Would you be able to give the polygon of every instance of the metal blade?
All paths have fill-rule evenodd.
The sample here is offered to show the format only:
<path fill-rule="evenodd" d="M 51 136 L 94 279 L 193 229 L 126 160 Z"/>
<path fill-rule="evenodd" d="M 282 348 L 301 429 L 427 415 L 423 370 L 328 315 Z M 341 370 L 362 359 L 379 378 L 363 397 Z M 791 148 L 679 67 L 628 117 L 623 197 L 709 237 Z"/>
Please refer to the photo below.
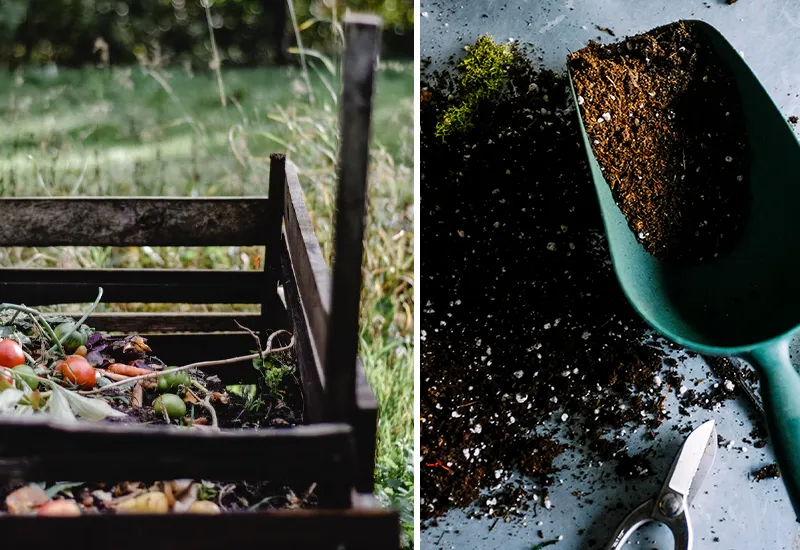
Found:
<path fill-rule="evenodd" d="M 717 439 L 714 421 L 710 420 L 698 427 L 688 436 L 676 458 L 666 484 L 670 489 L 687 497 L 688 502 L 696 495 L 703 480 L 709 472 L 716 453 Z"/>

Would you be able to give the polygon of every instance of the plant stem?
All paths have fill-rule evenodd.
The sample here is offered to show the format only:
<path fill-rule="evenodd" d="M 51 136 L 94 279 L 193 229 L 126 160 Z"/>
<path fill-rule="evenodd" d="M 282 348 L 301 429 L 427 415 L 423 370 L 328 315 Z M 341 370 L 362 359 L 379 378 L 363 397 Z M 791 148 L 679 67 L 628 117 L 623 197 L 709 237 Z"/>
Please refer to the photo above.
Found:
<path fill-rule="evenodd" d="M 27 313 L 36 325 L 39 330 L 44 333 L 53 341 L 57 342 L 57 345 L 63 355 L 66 356 L 64 350 L 54 332 L 52 328 L 46 320 L 41 312 L 37 310 L 23 306 L 7 303 L 0 303 L 0 311 L 7 309 L 18 310 L 16 311 Z M 39 317 L 47 329 L 46 332 L 39 323 L 36 317 Z"/>
<path fill-rule="evenodd" d="M 98 294 L 95 300 L 86 311 L 83 315 L 77 322 L 74 326 L 73 331 L 78 330 L 89 316 L 92 314 L 99 303 L 102 297 L 103 293 L 103 288 L 98 286 Z M 66 333 L 59 341 L 57 338 L 57 346 L 55 345 L 47 351 L 49 353 L 53 351 L 58 347 L 62 346 L 64 341 L 70 337 L 71 333 Z M 63 353 L 63 347 L 62 350 Z"/>
<path fill-rule="evenodd" d="M 267 345 L 264 352 L 258 353 L 221 360 L 199 362 L 164 370 L 137 376 L 131 377 L 126 380 L 117 382 L 92 390 L 78 392 L 83 395 L 89 395 L 103 392 L 104 391 L 140 380 L 162 376 L 167 374 L 195 368 L 205 368 L 230 364 L 248 361 L 271 354 L 276 353 L 290 349 L 294 344 L 294 335 L 292 335 L 290 343 L 286 346 L 272 349 L 272 340 L 281 333 L 292 334 L 288 331 L 284 330 L 278 330 L 270 335 L 267 341 Z"/>

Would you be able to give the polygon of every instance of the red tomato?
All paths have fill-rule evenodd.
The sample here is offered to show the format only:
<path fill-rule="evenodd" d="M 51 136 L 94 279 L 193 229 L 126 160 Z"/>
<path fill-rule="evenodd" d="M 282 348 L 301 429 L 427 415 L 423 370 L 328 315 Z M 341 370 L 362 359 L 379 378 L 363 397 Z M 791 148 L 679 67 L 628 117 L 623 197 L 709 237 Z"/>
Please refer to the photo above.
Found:
<path fill-rule="evenodd" d="M 71 500 L 54 500 L 42 505 L 37 512 L 39 516 L 48 516 L 61 517 L 80 516 L 81 514 L 80 508 L 76 502 Z"/>
<path fill-rule="evenodd" d="M 92 389 L 96 384 L 96 371 L 83 357 L 76 355 L 70 355 L 63 361 L 59 361 L 55 368 L 56 372 L 60 372 L 64 379 L 78 386 L 82 389 Z"/>
<path fill-rule="evenodd" d="M 21 346 L 13 340 L 6 339 L 4 340 L 0 340 L 0 366 L 11 368 L 16 366 L 25 364 L 25 357 Z"/>

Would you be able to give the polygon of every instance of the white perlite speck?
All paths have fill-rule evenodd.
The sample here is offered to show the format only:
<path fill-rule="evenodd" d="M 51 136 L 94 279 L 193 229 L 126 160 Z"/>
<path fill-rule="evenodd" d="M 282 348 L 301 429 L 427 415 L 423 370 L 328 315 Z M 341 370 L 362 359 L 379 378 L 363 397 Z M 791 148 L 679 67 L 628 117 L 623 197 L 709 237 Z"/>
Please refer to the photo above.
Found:
<path fill-rule="evenodd" d="M 516 394 L 515 398 L 518 403 L 524 403 L 526 400 L 527 402 L 528 396 L 526 395 Z"/>
<path fill-rule="evenodd" d="M 482 432 L 482 428 L 481 424 L 476 424 L 472 429 L 471 427 L 471 431 L 476 434 L 480 434 Z"/>
<path fill-rule="evenodd" d="M 567 413 L 563 413 L 565 414 L 562 414 L 561 419 L 564 423 L 565 422 L 568 420 L 569 416 Z"/>
<path fill-rule="evenodd" d="M 549 499 L 545 499 L 544 501 L 544 505 L 547 510 L 548 508 L 548 510 L 552 508 L 552 504 L 550 500 Z"/>
<path fill-rule="evenodd" d="M 606 121 L 610 121 L 611 117 L 611 113 L 607 112 L 601 115 L 604 120 Z"/>
<path fill-rule="evenodd" d="M 555 251 L 556 249 L 556 244 L 553 242 L 549 242 L 546 246 L 547 250 L 551 251 Z"/>
<path fill-rule="evenodd" d="M 582 96 L 578 96 L 577 101 L 578 101 L 578 105 L 583 105 L 584 103 L 584 98 Z"/>
<path fill-rule="evenodd" d="M 660 376 L 656 375 L 654 378 L 654 384 L 656 387 L 660 387 L 662 384 L 662 380 Z"/>
<path fill-rule="evenodd" d="M 582 335 L 582 339 L 587 340 L 590 338 L 591 334 L 589 331 L 584 331 Z"/>
<path fill-rule="evenodd" d="M 519 370 L 513 373 L 513 374 L 516 378 L 520 379 L 524 375 L 524 371 L 523 370 Z"/>
<path fill-rule="evenodd" d="M 457 411 L 452 411 L 451 416 L 453 418 L 457 418 L 461 417 L 461 414 Z"/>
<path fill-rule="evenodd" d="M 734 391 L 735 387 L 734 383 L 731 381 L 726 379 L 723 384 L 724 384 L 725 389 L 728 391 Z"/>
<path fill-rule="evenodd" d="M 682 385 L 681 385 L 679 390 L 679 394 L 682 395 L 687 391 L 688 391 L 688 388 Z"/>
<path fill-rule="evenodd" d="M 503 472 L 502 468 L 498 470 L 497 469 L 494 473 L 495 478 L 498 479 L 502 476 Z"/>

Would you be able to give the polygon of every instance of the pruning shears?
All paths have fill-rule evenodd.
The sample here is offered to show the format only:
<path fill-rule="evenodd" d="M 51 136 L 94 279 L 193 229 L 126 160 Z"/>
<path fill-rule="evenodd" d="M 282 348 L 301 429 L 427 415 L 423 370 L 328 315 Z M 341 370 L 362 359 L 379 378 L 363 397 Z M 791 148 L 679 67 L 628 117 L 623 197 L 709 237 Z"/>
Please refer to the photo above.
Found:
<path fill-rule="evenodd" d="M 689 513 L 689 507 L 712 466 L 717 451 L 717 436 L 714 421 L 710 420 L 698 427 L 688 436 L 674 460 L 666 479 L 657 497 L 642 503 L 625 518 L 614 533 L 605 550 L 616 550 L 621 548 L 637 528 L 646 523 L 653 521 L 665 524 L 672 532 L 675 544 L 675 550 L 691 550 L 693 546 L 693 533 Z"/>

